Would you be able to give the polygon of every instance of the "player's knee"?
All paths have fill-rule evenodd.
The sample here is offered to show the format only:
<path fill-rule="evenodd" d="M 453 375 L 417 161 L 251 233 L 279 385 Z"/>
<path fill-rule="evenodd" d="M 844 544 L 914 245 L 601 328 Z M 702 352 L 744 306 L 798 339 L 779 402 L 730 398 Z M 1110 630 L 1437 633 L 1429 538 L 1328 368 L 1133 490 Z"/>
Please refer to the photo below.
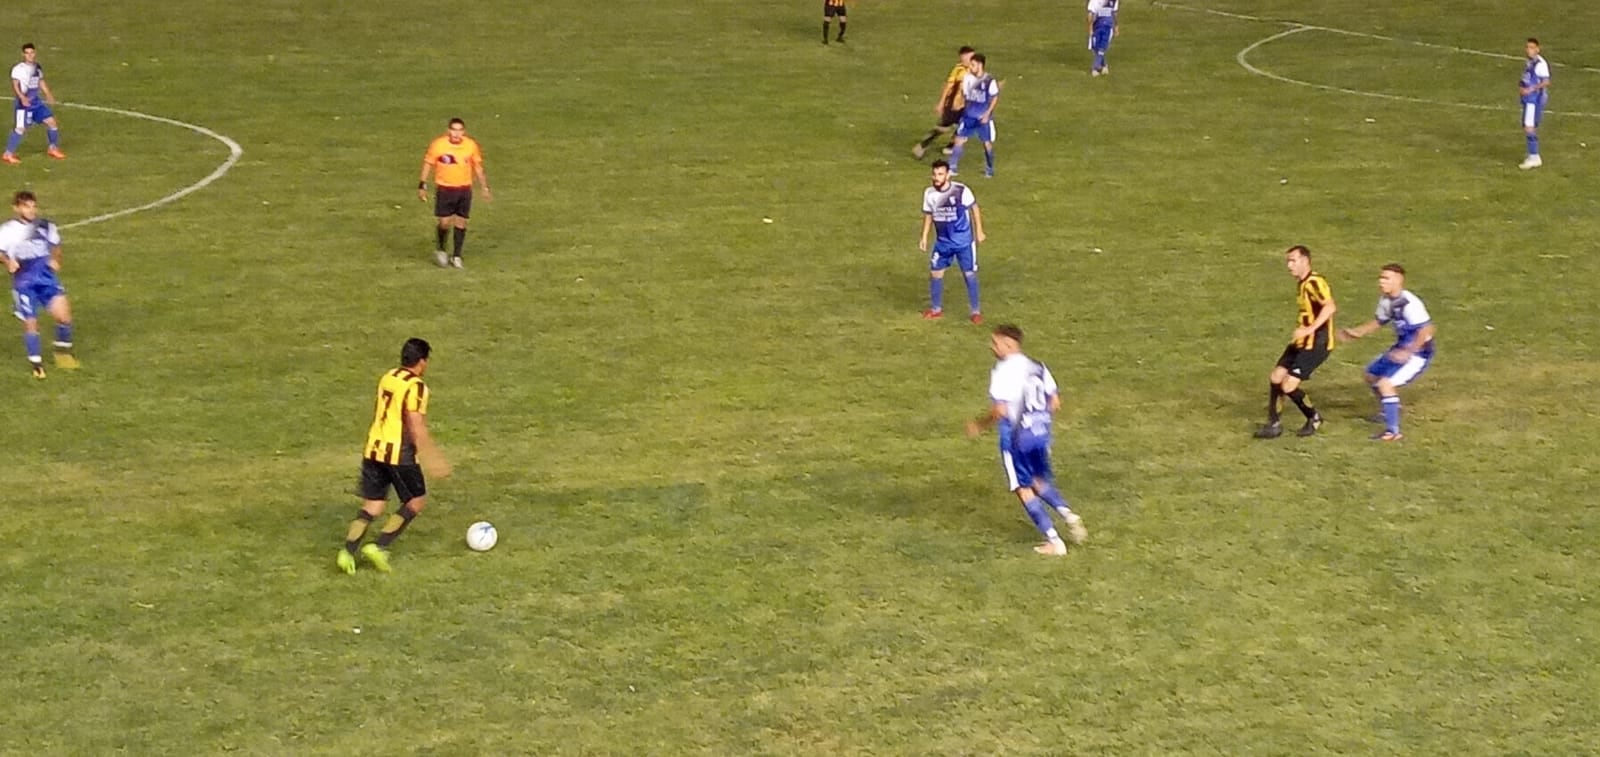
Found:
<path fill-rule="evenodd" d="M 415 513 L 419 513 L 426 508 L 426 495 L 411 499 L 404 503 L 406 507 L 410 508 Z"/>

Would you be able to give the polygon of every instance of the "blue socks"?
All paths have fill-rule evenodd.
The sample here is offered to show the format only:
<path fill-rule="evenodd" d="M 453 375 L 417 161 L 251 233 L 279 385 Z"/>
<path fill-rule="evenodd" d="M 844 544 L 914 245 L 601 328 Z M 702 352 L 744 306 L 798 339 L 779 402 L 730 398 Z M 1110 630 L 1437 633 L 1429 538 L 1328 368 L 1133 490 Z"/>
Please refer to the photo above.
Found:
<path fill-rule="evenodd" d="M 942 277 L 936 278 L 930 276 L 930 306 L 933 311 L 942 311 L 943 286 L 944 282 Z"/>
<path fill-rule="evenodd" d="M 1060 538 L 1055 528 L 1049 512 L 1039 498 L 1024 501 L 1023 506 L 1036 527 L 1049 541 L 1055 541 Z"/>
<path fill-rule="evenodd" d="M 15 154 L 21 143 L 23 135 L 13 130 L 10 134 L 7 141 L 5 152 L 9 154 Z"/>
<path fill-rule="evenodd" d="M 964 152 L 964 143 L 953 146 L 952 153 L 949 158 L 950 174 L 957 174 L 960 161 Z"/>
<path fill-rule="evenodd" d="M 979 299 L 979 285 L 977 275 L 974 271 L 963 275 L 966 286 L 971 313 L 976 313 L 980 312 Z"/>
<path fill-rule="evenodd" d="M 1051 484 L 1042 483 L 1037 477 L 1032 485 L 1035 491 L 1045 502 L 1058 511 L 1071 509 L 1069 504 L 1059 490 Z"/>
<path fill-rule="evenodd" d="M 59 148 L 59 129 L 53 128 L 47 128 L 47 137 L 49 146 L 53 148 Z"/>
<path fill-rule="evenodd" d="M 24 341 L 29 361 L 36 364 L 42 363 L 41 338 L 39 334 L 35 333 L 24 333 Z"/>
<path fill-rule="evenodd" d="M 1530 156 L 1539 156 L 1539 139 L 1537 134 L 1529 134 L 1526 136 L 1527 150 L 1527 154 Z"/>
<path fill-rule="evenodd" d="M 1380 398 L 1382 412 L 1387 432 L 1396 434 L 1400 432 L 1401 405 L 1399 396 L 1395 395 Z"/>
<path fill-rule="evenodd" d="M 993 148 L 986 146 L 985 151 L 986 173 L 990 176 L 994 175 L 995 168 Z"/>
<path fill-rule="evenodd" d="M 70 349 L 72 345 L 72 327 L 70 323 L 66 324 L 58 323 L 55 327 L 55 339 L 54 346 L 63 349 Z"/>
<path fill-rule="evenodd" d="M 1105 66 L 1105 62 L 1106 56 L 1104 51 L 1097 51 L 1095 55 L 1094 68 L 1096 70 L 1102 70 Z"/>

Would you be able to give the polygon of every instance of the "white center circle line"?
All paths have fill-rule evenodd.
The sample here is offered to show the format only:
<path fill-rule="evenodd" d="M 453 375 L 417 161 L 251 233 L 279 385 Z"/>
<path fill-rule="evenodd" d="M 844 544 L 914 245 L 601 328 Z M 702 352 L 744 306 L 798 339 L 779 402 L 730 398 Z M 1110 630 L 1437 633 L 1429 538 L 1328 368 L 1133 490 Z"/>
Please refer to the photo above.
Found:
<path fill-rule="evenodd" d="M 231 170 L 243 154 L 243 149 L 236 141 L 209 128 L 173 119 L 125 109 L 77 103 L 63 102 L 63 106 L 85 110 L 108 113 L 180 127 L 221 142 L 229 149 L 229 157 L 209 174 L 200 180 L 177 191 L 145 204 L 95 216 L 62 225 L 63 230 L 95 224 L 167 205 L 204 188 L 215 182 Z"/>

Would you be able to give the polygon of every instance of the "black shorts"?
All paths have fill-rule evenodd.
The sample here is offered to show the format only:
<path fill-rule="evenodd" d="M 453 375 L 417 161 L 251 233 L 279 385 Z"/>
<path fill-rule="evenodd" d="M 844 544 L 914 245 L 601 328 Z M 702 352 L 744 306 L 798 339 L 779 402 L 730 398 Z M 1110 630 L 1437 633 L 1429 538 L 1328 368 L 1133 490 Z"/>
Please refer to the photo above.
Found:
<path fill-rule="evenodd" d="M 1314 346 L 1310 348 L 1301 348 L 1290 343 L 1285 349 L 1277 362 L 1277 366 L 1287 369 L 1289 374 L 1302 381 L 1310 379 L 1315 370 L 1330 356 L 1330 350 L 1325 346 Z"/>
<path fill-rule="evenodd" d="M 962 111 L 951 107 L 950 103 L 947 102 L 942 110 L 938 124 L 941 128 L 954 126 L 958 124 L 962 117 Z"/>
<path fill-rule="evenodd" d="M 468 187 L 439 187 L 436 191 L 434 215 L 439 218 L 451 216 L 458 216 L 462 218 L 469 218 L 472 201 L 472 189 Z"/>
<path fill-rule="evenodd" d="M 362 458 L 357 494 L 363 500 L 386 500 L 391 486 L 402 504 L 426 494 L 426 485 L 424 475 L 420 465 L 414 464 L 393 465 Z"/>
<path fill-rule="evenodd" d="M 845 18 L 847 14 L 846 6 L 842 4 L 836 5 L 825 2 L 824 9 L 824 18 L 830 18 L 837 16 L 841 18 Z"/>

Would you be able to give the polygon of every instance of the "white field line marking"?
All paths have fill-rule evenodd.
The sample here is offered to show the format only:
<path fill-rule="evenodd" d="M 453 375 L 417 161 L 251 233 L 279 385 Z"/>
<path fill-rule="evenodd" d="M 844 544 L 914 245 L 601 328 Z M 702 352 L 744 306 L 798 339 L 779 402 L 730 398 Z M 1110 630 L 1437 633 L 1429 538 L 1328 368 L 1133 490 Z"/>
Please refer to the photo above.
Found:
<path fill-rule="evenodd" d="M 228 147 L 230 154 L 228 158 L 208 175 L 197 182 L 149 203 L 91 217 L 63 225 L 62 229 L 71 229 L 114 219 L 167 205 L 208 186 L 230 171 L 243 154 L 242 148 L 235 140 L 205 127 L 177 120 L 129 110 L 77 103 L 62 102 L 64 106 L 80 109 L 108 113 L 177 126 L 214 139 Z"/>
<path fill-rule="evenodd" d="M 1153 2 L 1154 7 L 1201 13 L 1240 20 L 1289 25 L 1289 29 L 1262 39 L 1241 50 L 1235 57 L 1240 66 L 1253 74 L 1278 81 L 1320 90 L 1395 101 L 1497 112 L 1508 112 L 1516 109 L 1507 107 L 1444 101 L 1345 88 L 1295 79 L 1277 74 L 1248 63 L 1248 56 L 1261 46 L 1302 32 L 1313 31 L 1405 44 L 1463 54 L 1506 60 L 1523 61 L 1525 57 L 1440 44 L 1416 41 L 1375 34 L 1209 9 L 1159 2 Z M 1600 113 L 1550 110 L 1549 113 L 1575 117 L 1600 118 Z M 1600 68 L 1584 67 L 1554 63 L 1551 65 L 1585 72 L 1600 73 Z"/>

